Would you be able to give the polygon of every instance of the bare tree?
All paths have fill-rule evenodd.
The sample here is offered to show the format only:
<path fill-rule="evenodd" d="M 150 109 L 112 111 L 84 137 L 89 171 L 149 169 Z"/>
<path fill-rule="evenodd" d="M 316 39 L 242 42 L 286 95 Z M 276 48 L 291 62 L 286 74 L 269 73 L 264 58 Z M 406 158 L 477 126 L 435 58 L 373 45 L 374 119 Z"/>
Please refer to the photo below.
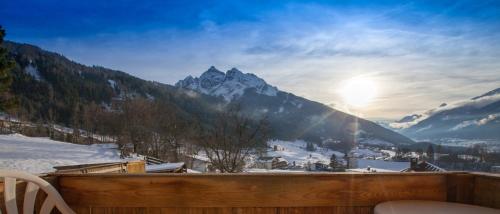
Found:
<path fill-rule="evenodd" d="M 153 116 L 151 112 L 151 104 L 148 100 L 140 98 L 136 98 L 134 99 L 128 99 L 124 102 L 123 107 L 123 114 L 122 114 L 124 126 L 123 131 L 123 143 L 132 143 L 134 152 L 146 155 L 150 155 L 151 152 L 153 152 L 149 145 L 153 137 L 152 130 Z"/>
<path fill-rule="evenodd" d="M 255 121 L 243 115 L 239 106 L 227 107 L 227 110 L 218 114 L 215 119 L 214 123 L 208 128 L 202 130 L 198 142 L 200 146 L 207 156 L 213 167 L 221 172 L 233 173 L 242 171 L 245 165 L 245 160 L 250 154 L 252 150 L 265 145 L 267 138 L 266 134 L 267 128 L 267 120 L 263 119 Z"/>
<path fill-rule="evenodd" d="M 192 134 L 192 130 L 186 118 L 180 118 L 180 110 L 174 106 L 163 102 L 158 102 L 155 107 L 154 114 L 155 114 L 154 129 L 155 137 L 152 142 L 152 145 L 156 153 L 155 156 L 159 158 L 174 162 L 180 161 L 185 151 L 185 144 L 188 137 Z"/>

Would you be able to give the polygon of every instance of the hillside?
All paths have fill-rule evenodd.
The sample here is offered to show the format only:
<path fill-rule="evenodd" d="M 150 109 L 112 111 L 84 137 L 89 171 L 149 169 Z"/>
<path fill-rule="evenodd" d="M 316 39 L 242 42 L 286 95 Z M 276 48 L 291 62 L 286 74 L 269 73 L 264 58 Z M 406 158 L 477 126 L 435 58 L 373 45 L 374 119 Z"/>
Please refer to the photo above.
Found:
<path fill-rule="evenodd" d="M 81 113 L 82 107 L 93 103 L 107 109 L 114 103 L 118 103 L 126 99 L 140 98 L 149 99 L 159 99 L 168 104 L 176 107 L 182 116 L 189 118 L 194 114 L 203 115 L 209 108 L 205 106 L 214 103 L 209 96 L 198 96 L 194 99 L 180 92 L 170 85 L 140 79 L 123 72 L 96 66 L 87 66 L 74 62 L 59 54 L 43 50 L 35 46 L 10 42 L 6 42 L 3 46 L 7 48 L 11 57 L 16 61 L 16 66 L 12 71 L 14 78 L 11 91 L 19 100 L 20 110 L 16 113 L 25 119 L 36 122 L 53 121 L 60 124 L 71 127 L 75 117 Z"/>
<path fill-rule="evenodd" d="M 399 132 L 417 139 L 437 139 L 448 138 L 484 140 L 492 140 L 496 141 L 500 140 L 500 87 L 477 97 L 451 104 L 443 104 L 436 108 L 427 111 L 421 114 L 416 114 L 406 117 L 399 121 L 392 123 L 391 127 L 399 129 Z"/>
<path fill-rule="evenodd" d="M 279 90 L 275 87 L 267 84 L 264 80 L 252 74 L 245 74 L 234 68 L 225 74 L 212 67 L 199 78 L 188 77 L 174 86 L 140 79 L 123 72 L 96 66 L 87 66 L 72 61 L 59 54 L 46 51 L 32 45 L 7 42 L 4 45 L 16 62 L 12 92 L 19 100 L 20 110 L 14 113 L 23 119 L 38 122 L 52 122 L 71 127 L 76 123 L 85 125 L 81 115 L 87 106 L 96 105 L 108 111 L 113 111 L 113 105 L 124 101 L 139 98 L 152 101 L 160 101 L 162 108 L 174 108 L 176 117 L 188 124 L 195 120 L 200 120 L 204 124 L 210 126 L 211 117 L 221 107 L 232 102 L 241 104 L 244 112 L 255 118 L 267 117 L 270 124 L 270 138 L 288 140 L 302 139 L 318 143 L 325 142 L 344 142 L 353 143 L 363 141 L 378 141 L 393 144 L 408 144 L 414 142 L 408 138 L 384 128 L 370 121 L 359 118 L 331 108 L 325 105 Z M 141 120 L 141 115 L 136 116 Z"/>

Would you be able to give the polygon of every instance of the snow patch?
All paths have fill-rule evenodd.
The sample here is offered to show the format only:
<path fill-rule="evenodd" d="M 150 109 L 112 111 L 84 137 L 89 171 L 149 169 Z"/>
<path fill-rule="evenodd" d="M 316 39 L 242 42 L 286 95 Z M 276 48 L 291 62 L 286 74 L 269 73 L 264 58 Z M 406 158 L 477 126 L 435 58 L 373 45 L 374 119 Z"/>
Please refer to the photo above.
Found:
<path fill-rule="evenodd" d="M 116 81 L 109 79 L 108 80 L 108 84 L 114 89 L 118 88 L 117 87 L 117 85 Z"/>
<path fill-rule="evenodd" d="M 377 139 L 363 139 L 360 142 L 360 144 L 371 145 L 390 146 L 394 146 L 394 144 L 383 140 Z"/>
<path fill-rule="evenodd" d="M 278 113 L 283 113 L 284 111 L 284 107 L 283 106 L 279 106 L 281 107 L 279 108 Z"/>
<path fill-rule="evenodd" d="M 26 69 L 24 69 L 26 73 L 33 77 L 35 80 L 40 81 L 42 80 L 42 77 L 40 73 L 36 67 L 35 67 L 31 64 L 29 64 L 29 65 L 24 68 Z"/>
<path fill-rule="evenodd" d="M 166 163 L 151 165 L 146 165 L 146 172 L 152 172 L 166 170 L 174 170 L 180 168 L 184 165 L 184 162 L 179 162 L 177 163 Z"/>
<path fill-rule="evenodd" d="M 308 163 L 322 162 L 326 164 L 330 163 L 330 159 L 333 153 L 336 155 L 337 159 L 340 159 L 344 157 L 344 154 L 340 152 L 324 148 L 317 148 L 316 151 L 307 151 L 306 148 L 307 142 L 302 140 L 290 141 L 272 140 L 267 143 L 272 149 L 266 154 L 269 156 L 274 156 L 272 157 L 280 156 L 286 159 L 289 163 L 293 163 L 295 161 L 296 166 L 304 166 Z M 277 147 L 277 152 L 272 148 Z"/>
<path fill-rule="evenodd" d="M 409 162 L 398 162 L 390 161 L 376 160 L 358 159 L 358 168 L 366 168 L 368 167 L 394 171 L 400 171 L 404 169 L 409 168 L 410 164 Z"/>

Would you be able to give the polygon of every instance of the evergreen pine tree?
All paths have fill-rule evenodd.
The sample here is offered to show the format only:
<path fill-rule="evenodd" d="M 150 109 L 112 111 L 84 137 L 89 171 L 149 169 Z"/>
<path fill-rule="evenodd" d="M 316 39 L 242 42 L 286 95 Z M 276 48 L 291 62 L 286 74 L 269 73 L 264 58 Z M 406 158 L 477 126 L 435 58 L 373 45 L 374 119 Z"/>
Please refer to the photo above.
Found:
<path fill-rule="evenodd" d="M 12 76 L 10 75 L 10 71 L 14 66 L 14 62 L 8 58 L 7 50 L 0 46 L 0 112 L 3 112 L 13 107 L 15 103 L 11 96 L 8 94 L 12 80 Z M 3 39 L 5 35 L 5 31 L 0 25 L 0 45 L 4 44 L 3 43 Z"/>
<path fill-rule="evenodd" d="M 332 168 L 336 168 L 338 166 L 338 162 L 335 154 L 332 154 L 331 158 L 330 156 L 330 165 Z"/>
<path fill-rule="evenodd" d="M 427 156 L 429 160 L 433 160 L 434 158 L 434 150 L 432 145 L 430 143 L 429 145 L 426 152 Z"/>

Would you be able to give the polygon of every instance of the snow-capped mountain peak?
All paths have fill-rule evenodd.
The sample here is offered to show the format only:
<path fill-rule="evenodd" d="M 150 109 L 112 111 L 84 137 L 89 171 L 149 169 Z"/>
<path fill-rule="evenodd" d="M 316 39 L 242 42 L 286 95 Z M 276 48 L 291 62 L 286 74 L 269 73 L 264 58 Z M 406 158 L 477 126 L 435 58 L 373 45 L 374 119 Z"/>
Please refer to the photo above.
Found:
<path fill-rule="evenodd" d="M 233 68 L 224 73 L 220 71 L 213 66 L 212 66 L 199 77 L 195 77 L 189 76 L 184 79 L 176 83 L 177 87 L 194 90 L 208 95 L 218 96 L 222 96 L 226 101 L 230 101 L 243 95 L 247 89 L 254 89 L 256 93 L 269 96 L 276 96 L 278 90 L 276 87 L 269 85 L 262 79 L 251 73 L 244 73 L 236 68 Z"/>

